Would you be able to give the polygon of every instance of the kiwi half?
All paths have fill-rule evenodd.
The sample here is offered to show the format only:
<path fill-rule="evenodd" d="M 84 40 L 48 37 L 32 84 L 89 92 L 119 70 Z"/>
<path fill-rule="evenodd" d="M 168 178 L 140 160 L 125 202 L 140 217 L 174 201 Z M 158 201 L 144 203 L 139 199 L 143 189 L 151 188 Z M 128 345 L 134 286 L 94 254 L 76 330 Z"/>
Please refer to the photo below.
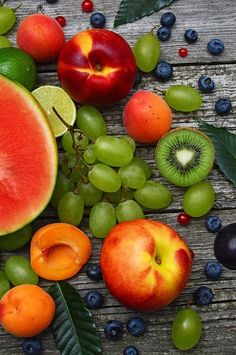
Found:
<path fill-rule="evenodd" d="M 178 186 L 185 187 L 190 186 L 199 182 L 206 178 L 209 174 L 213 166 L 215 154 L 214 151 L 214 146 L 210 139 L 202 132 L 196 129 L 183 127 L 174 129 L 169 132 L 164 136 L 161 139 L 158 143 L 155 152 L 155 158 L 157 167 L 162 175 L 170 182 Z"/>

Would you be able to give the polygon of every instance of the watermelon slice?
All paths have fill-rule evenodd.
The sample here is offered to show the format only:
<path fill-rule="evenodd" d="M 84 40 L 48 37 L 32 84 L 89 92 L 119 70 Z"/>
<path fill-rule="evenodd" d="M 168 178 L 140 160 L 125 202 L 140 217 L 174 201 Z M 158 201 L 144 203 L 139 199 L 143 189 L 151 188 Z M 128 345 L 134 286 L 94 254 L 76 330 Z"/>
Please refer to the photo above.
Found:
<path fill-rule="evenodd" d="M 4 76 L 0 75 L 0 236 L 16 231 L 36 218 L 44 209 L 48 203 L 54 188 L 57 172 L 58 160 L 57 145 L 45 113 L 31 94 L 23 87 L 8 79 Z"/>

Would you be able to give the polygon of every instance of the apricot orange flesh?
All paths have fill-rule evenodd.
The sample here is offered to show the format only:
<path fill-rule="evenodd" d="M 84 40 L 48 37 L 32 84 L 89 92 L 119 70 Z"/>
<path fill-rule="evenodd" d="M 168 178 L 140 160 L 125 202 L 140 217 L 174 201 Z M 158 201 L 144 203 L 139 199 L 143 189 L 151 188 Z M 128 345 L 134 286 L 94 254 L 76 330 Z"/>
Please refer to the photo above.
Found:
<path fill-rule="evenodd" d="M 31 241 L 30 254 L 32 268 L 38 275 L 45 279 L 58 281 L 70 278 L 76 274 L 88 260 L 91 254 L 91 243 L 87 235 L 78 228 L 72 225 L 65 223 L 52 223 L 40 228 L 34 235 Z"/>

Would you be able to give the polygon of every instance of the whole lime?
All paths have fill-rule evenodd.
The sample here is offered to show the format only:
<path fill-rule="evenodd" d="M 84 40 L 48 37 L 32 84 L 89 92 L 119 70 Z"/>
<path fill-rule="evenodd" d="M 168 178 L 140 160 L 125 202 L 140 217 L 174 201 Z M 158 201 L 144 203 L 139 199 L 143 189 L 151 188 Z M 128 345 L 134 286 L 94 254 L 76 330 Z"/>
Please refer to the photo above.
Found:
<path fill-rule="evenodd" d="M 13 47 L 6 48 L 0 48 L 0 73 L 6 76 L 10 79 L 16 81 L 25 87 L 29 90 L 33 90 L 36 84 L 37 76 L 37 70 L 36 65 L 34 61 L 31 56 L 17 48 Z"/>

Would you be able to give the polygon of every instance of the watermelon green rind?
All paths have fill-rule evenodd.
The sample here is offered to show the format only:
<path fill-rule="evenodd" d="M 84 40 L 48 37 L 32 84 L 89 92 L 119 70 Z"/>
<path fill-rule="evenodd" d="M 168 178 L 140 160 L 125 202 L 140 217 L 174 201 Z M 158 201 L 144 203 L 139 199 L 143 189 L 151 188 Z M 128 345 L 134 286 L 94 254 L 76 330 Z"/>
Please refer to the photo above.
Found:
<path fill-rule="evenodd" d="M 52 195 L 56 180 L 58 163 L 58 157 L 57 144 L 45 112 L 30 92 L 22 86 L 0 74 L 0 236 L 13 232 L 28 224 L 36 218 L 45 209 Z"/>

